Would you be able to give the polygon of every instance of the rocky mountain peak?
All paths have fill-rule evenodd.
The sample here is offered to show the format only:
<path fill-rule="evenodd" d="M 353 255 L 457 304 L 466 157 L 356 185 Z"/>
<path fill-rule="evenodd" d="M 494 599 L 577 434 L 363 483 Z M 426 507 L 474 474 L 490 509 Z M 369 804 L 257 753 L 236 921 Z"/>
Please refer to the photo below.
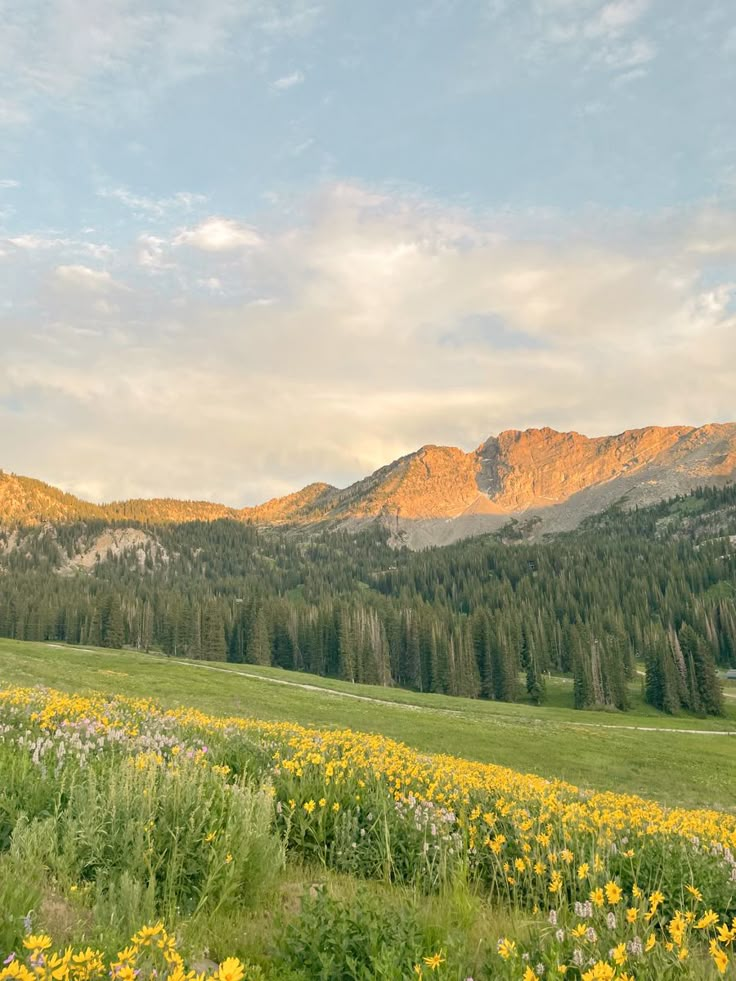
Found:
<path fill-rule="evenodd" d="M 630 430 L 612 436 L 588 437 L 575 431 L 560 432 L 549 427 L 507 430 L 488 438 L 470 453 L 453 446 L 426 444 L 344 489 L 318 482 L 261 505 L 238 510 L 211 503 L 164 500 L 118 502 L 111 505 L 91 505 L 38 481 L 0 472 L 0 524 L 28 524 L 101 518 L 112 521 L 131 520 L 155 523 L 228 518 L 270 525 L 330 523 L 348 525 L 379 518 L 390 522 L 412 544 L 430 544 L 487 531 L 521 516 L 541 533 L 574 527 L 583 518 L 620 501 L 630 505 L 651 503 L 708 484 L 722 484 L 736 478 L 736 422 L 693 426 L 648 427 Z"/>

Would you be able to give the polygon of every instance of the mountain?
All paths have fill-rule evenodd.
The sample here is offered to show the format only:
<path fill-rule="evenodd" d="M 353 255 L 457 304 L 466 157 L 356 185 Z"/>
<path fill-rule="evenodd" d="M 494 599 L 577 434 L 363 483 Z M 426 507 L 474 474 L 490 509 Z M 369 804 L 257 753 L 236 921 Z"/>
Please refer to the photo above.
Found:
<path fill-rule="evenodd" d="M 299 491 L 255 507 L 236 509 L 213 503 L 163 499 L 123 501 L 104 505 L 90 504 L 39 481 L 0 472 L 0 524 L 58 523 L 95 519 L 118 522 L 178 523 L 227 517 L 267 525 L 334 523 L 353 528 L 376 518 L 388 523 L 396 538 L 414 547 L 448 543 L 462 537 L 498 529 L 512 521 L 520 523 L 528 537 L 572 529 L 584 519 L 622 501 L 628 507 L 645 505 L 686 492 L 700 485 L 719 486 L 736 479 L 736 423 L 702 426 L 649 427 L 597 438 L 547 428 L 505 431 L 489 438 L 469 454 L 455 447 L 426 446 L 391 463 L 343 490 L 324 483 L 313 483 Z"/>
<path fill-rule="evenodd" d="M 457 448 L 429 445 L 390 464 L 343 490 L 324 485 L 309 499 L 301 498 L 297 508 L 284 507 L 285 498 L 240 513 L 257 523 L 310 522 L 330 520 L 355 524 L 377 516 L 389 522 L 397 537 L 413 547 L 447 543 L 467 536 L 495 530 L 513 520 L 522 521 L 530 535 L 569 530 L 586 518 L 622 500 L 629 506 L 641 506 L 693 490 L 695 486 L 724 484 L 736 478 L 736 423 L 703 426 L 651 427 L 593 439 L 574 432 L 561 433 L 549 428 L 505 431 L 484 441 L 475 451 L 466 453 Z"/>
<path fill-rule="evenodd" d="M 36 479 L 0 472 L 0 524 L 34 525 L 46 522 L 53 523 L 94 520 L 118 522 L 128 520 L 156 523 L 175 523 L 199 520 L 213 520 L 224 517 L 238 517 L 239 512 L 226 506 L 207 502 L 196 502 L 165 499 L 132 500 L 100 505 L 87 502 Z"/>

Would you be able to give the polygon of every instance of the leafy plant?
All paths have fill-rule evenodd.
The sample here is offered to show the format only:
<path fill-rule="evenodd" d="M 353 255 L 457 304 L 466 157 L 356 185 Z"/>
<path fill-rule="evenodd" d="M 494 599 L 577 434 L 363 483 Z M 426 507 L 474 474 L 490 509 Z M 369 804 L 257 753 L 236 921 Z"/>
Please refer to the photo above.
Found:
<path fill-rule="evenodd" d="M 276 960 L 288 968 L 301 970 L 305 978 L 326 981 L 364 981 L 413 977 L 417 965 L 421 971 L 424 957 L 434 954 L 427 931 L 421 928 L 414 907 L 410 904 L 388 907 L 373 894 L 359 888 L 349 899 L 335 897 L 323 886 L 314 886 L 303 899 L 299 915 L 286 925 L 279 942 Z M 446 971 L 446 958 L 438 953 L 443 970 L 437 977 L 451 977 Z"/>

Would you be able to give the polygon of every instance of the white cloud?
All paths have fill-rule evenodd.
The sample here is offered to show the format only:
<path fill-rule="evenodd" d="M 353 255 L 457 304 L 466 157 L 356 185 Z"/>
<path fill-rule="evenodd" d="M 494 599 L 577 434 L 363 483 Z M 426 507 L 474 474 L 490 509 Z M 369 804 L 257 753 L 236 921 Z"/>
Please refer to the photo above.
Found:
<path fill-rule="evenodd" d="M 160 218 L 170 213 L 180 211 L 190 212 L 195 206 L 206 203 L 206 196 L 189 192 L 179 192 L 173 195 L 156 198 L 137 194 L 125 187 L 98 190 L 98 196 L 118 201 L 139 216 L 143 216 Z"/>
<path fill-rule="evenodd" d="M 169 257 L 169 242 L 164 238 L 150 234 L 141 234 L 137 242 L 137 260 L 139 265 L 150 270 L 158 271 L 174 267 Z"/>
<path fill-rule="evenodd" d="M 50 234 L 30 232 L 5 239 L 5 242 L 20 252 L 30 255 L 37 254 L 83 255 L 90 256 L 102 260 L 110 258 L 114 252 L 113 248 L 108 244 L 86 240 L 82 240 Z"/>
<path fill-rule="evenodd" d="M 277 6 L 269 0 L 210 0 L 206 3 L 193 3 L 189 0 L 159 0 L 153 5 L 147 0 L 109 0 L 91 5 L 87 0 L 30 0 L 3 6 L 3 30 L 0 34 L 0 63 L 4 68 L 0 86 L 0 125 L 22 125 L 30 122 L 38 110 L 50 105 L 108 115 L 116 107 L 139 107 L 158 95 L 166 87 L 217 68 L 234 59 L 256 65 L 273 47 L 275 41 L 310 31 L 321 15 L 321 7 L 298 0 L 283 0 Z"/>
<path fill-rule="evenodd" d="M 715 207 L 654 218 L 598 214 L 576 229 L 569 219 L 548 217 L 543 237 L 530 236 L 526 216 L 482 219 L 430 202 L 343 183 L 304 203 L 289 227 L 251 229 L 225 217 L 188 229 L 190 249 L 176 249 L 176 269 L 156 277 L 140 277 L 140 250 L 166 269 L 179 232 L 143 236 L 115 257 L 115 275 L 80 263 L 54 263 L 54 288 L 46 295 L 40 278 L 22 303 L 0 316 L 0 396 L 21 398 L 30 411 L 5 426 L 4 465 L 71 486 L 91 480 L 105 498 L 155 493 L 218 498 L 234 504 L 252 503 L 319 478 L 342 484 L 428 441 L 472 447 L 498 429 L 545 424 L 597 434 L 650 423 L 703 422 L 732 416 L 736 374 L 735 286 L 720 258 L 733 248 L 733 216 Z"/>
<path fill-rule="evenodd" d="M 689 217 L 681 234 L 688 250 L 709 257 L 736 255 L 736 210 L 719 209 L 711 206 Z"/>
<path fill-rule="evenodd" d="M 615 0 L 615 2 L 606 3 L 593 21 L 593 30 L 597 29 L 604 33 L 618 33 L 636 23 L 646 12 L 650 5 L 650 0 Z"/>
<path fill-rule="evenodd" d="M 7 127 L 18 127 L 27 124 L 30 120 L 30 114 L 11 96 L 5 97 L 0 96 L 0 126 Z"/>
<path fill-rule="evenodd" d="M 633 69 L 624 71 L 619 74 L 613 79 L 612 84 L 613 88 L 620 89 L 638 80 L 647 76 L 648 72 L 645 68 L 635 68 Z"/>
<path fill-rule="evenodd" d="M 281 77 L 271 83 L 271 88 L 281 91 L 286 90 L 299 85 L 303 83 L 305 79 L 303 72 L 298 70 Z"/>
<path fill-rule="evenodd" d="M 505 32 L 507 44 L 522 51 L 535 62 L 557 61 L 562 50 L 570 58 L 587 66 L 601 67 L 616 74 L 628 73 L 628 82 L 634 79 L 632 68 L 652 61 L 657 55 L 656 47 L 645 33 L 645 18 L 651 6 L 650 0 L 533 0 L 519 0 L 519 2 L 498 8 L 494 16 Z"/>
<path fill-rule="evenodd" d="M 59 265 L 55 271 L 56 278 L 62 283 L 94 292 L 107 291 L 117 285 L 109 272 L 104 270 L 96 270 L 83 265 Z"/>
<path fill-rule="evenodd" d="M 0 179 L 0 189 L 15 189 L 21 186 L 19 181 L 12 179 Z"/>
<path fill-rule="evenodd" d="M 316 22 L 324 13 L 325 5 L 320 3 L 313 3 L 308 0 L 294 0 L 294 2 L 283 4 L 279 10 L 274 3 L 265 3 L 263 10 L 264 18 L 261 23 L 262 30 L 268 34 L 289 37 L 303 35 L 311 30 Z"/>
<path fill-rule="evenodd" d="M 262 239 L 255 229 L 231 219 L 219 217 L 211 217 L 194 227 L 181 230 L 174 238 L 173 244 L 177 246 L 187 245 L 206 252 L 223 252 L 246 248 L 254 248 L 262 245 Z"/>
<path fill-rule="evenodd" d="M 308 138 L 290 147 L 288 151 L 289 155 L 293 157 L 299 157 L 314 146 L 316 142 L 315 138 L 309 136 Z"/>
<path fill-rule="evenodd" d="M 601 61 L 607 66 L 617 70 L 631 70 L 648 63 L 656 57 L 656 50 L 650 42 L 642 38 L 638 38 L 629 43 L 620 45 L 601 53 Z"/>
<path fill-rule="evenodd" d="M 30 252 L 42 250 L 51 250 L 65 247 L 71 244 L 71 240 L 66 238 L 52 237 L 48 237 L 31 233 L 26 233 L 7 239 L 9 243 L 18 249 Z"/>

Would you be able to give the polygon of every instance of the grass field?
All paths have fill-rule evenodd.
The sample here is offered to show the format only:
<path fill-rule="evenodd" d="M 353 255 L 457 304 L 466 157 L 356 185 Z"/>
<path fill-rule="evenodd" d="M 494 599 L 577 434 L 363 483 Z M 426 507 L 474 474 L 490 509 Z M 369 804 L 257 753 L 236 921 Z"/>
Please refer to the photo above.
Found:
<path fill-rule="evenodd" d="M 645 706 L 635 683 L 630 714 L 574 711 L 570 679 L 549 679 L 547 706 L 499 704 L 354 685 L 274 669 L 172 660 L 143 653 L 0 641 L 0 981 L 145 981 L 397 981 L 416 976 L 441 981 L 534 981 L 563 974 L 575 981 L 714 981 L 736 970 L 736 805 L 733 776 L 736 721 L 732 697 L 724 719 L 665 718 Z"/>
<path fill-rule="evenodd" d="M 153 696 L 166 706 L 187 705 L 217 715 L 237 715 L 325 728 L 344 727 L 390 736 L 422 751 L 453 754 L 468 759 L 505 765 L 521 771 L 558 778 L 596 789 L 635 793 L 668 804 L 736 810 L 736 735 L 725 735 L 736 730 L 736 698 L 726 698 L 727 712 L 722 720 L 663 716 L 644 704 L 637 686 L 632 686 L 633 709 L 628 714 L 574 711 L 570 679 L 548 679 L 548 704 L 540 708 L 529 705 L 486 702 L 357 685 L 297 673 L 249 666 L 175 661 L 135 652 L 84 649 L 0 640 L 0 684 L 43 685 L 68 691 Z"/>

